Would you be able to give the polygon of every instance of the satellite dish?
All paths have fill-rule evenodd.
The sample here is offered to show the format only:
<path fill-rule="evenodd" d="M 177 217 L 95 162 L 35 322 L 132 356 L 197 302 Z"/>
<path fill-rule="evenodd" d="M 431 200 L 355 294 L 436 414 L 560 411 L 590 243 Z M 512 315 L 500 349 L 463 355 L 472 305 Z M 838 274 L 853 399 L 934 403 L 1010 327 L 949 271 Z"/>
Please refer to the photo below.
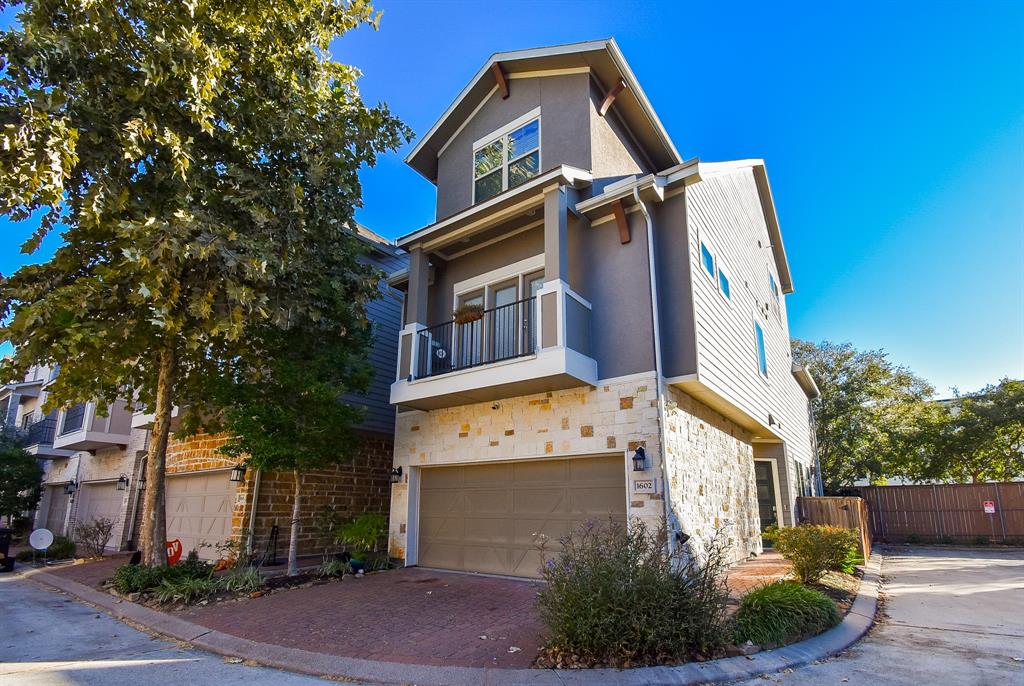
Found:
<path fill-rule="evenodd" d="M 52 532 L 45 528 L 40 528 L 33 531 L 29 537 L 29 543 L 31 547 L 37 550 L 47 550 L 52 544 L 54 540 L 54 536 Z"/>

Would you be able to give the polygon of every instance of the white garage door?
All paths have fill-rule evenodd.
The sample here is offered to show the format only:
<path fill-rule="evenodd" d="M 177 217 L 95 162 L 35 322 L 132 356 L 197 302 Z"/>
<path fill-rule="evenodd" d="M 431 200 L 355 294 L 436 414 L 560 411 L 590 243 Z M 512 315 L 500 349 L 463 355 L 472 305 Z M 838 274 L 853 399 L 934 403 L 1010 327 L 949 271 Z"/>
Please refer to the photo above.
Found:
<path fill-rule="evenodd" d="M 236 484 L 229 481 L 229 471 L 182 475 L 168 475 L 166 483 L 167 540 L 181 539 L 183 556 L 193 549 L 198 551 L 200 557 L 206 559 L 217 559 L 217 552 L 211 547 L 200 548 L 203 543 L 213 545 L 225 541 L 231 537 L 231 520 L 236 492 Z"/>
<path fill-rule="evenodd" d="M 108 549 L 116 550 L 119 545 L 124 519 L 122 512 L 125 492 L 116 490 L 116 482 L 94 483 L 85 482 L 81 486 L 76 496 L 78 503 L 75 518 L 77 527 L 90 524 L 97 519 L 103 518 L 111 520 L 114 524 L 110 540 L 107 545 Z"/>
<path fill-rule="evenodd" d="M 419 536 L 418 564 L 423 566 L 519 576 L 538 576 L 542 558 L 535 535 L 540 532 L 549 536 L 548 551 L 555 551 L 562 536 L 588 520 L 605 521 L 610 517 L 620 522 L 626 521 L 626 495 L 623 457 L 606 457 L 539 460 L 423 469 L 420 479 Z"/>

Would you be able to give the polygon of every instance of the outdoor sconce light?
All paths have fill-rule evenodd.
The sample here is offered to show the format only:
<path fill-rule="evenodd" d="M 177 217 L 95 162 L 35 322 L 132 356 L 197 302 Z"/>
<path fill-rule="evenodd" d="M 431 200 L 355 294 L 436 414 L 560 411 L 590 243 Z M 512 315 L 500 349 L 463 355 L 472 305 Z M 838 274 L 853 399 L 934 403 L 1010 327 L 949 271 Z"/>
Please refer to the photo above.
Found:
<path fill-rule="evenodd" d="M 391 483 L 400 483 L 402 478 L 403 472 L 402 466 L 399 466 L 392 469 L 390 473 L 390 477 Z"/>
<path fill-rule="evenodd" d="M 127 490 L 129 483 L 129 479 L 127 475 L 123 473 L 121 473 L 117 481 L 116 490 L 123 491 Z"/>
<path fill-rule="evenodd" d="M 231 469 L 229 481 L 238 483 L 245 481 L 246 465 L 243 463 L 239 463 Z"/>
<path fill-rule="evenodd" d="M 632 458 L 633 462 L 633 471 L 645 471 L 646 467 L 646 453 L 644 447 L 638 447 L 634 453 Z"/>
<path fill-rule="evenodd" d="M 64 485 L 64 493 L 69 496 L 74 494 L 77 491 L 78 485 L 73 479 Z"/>

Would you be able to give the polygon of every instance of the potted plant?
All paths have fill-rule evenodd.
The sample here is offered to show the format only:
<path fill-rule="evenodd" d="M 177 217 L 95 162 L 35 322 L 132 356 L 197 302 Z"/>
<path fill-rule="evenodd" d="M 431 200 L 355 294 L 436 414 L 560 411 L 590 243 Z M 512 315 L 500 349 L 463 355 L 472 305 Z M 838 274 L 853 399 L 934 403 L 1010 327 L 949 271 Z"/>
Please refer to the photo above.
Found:
<path fill-rule="evenodd" d="M 380 514 L 366 513 L 350 521 L 338 530 L 338 541 L 345 545 L 352 557 L 349 563 L 353 571 L 357 572 L 361 570 L 372 571 L 386 567 L 388 562 L 386 555 L 381 556 L 378 551 L 379 545 L 387 533 L 387 518 Z"/>
<path fill-rule="evenodd" d="M 471 323 L 482 319 L 484 314 L 484 309 L 482 305 L 478 304 L 461 304 L 453 313 L 453 318 L 456 324 L 462 325 Z"/>

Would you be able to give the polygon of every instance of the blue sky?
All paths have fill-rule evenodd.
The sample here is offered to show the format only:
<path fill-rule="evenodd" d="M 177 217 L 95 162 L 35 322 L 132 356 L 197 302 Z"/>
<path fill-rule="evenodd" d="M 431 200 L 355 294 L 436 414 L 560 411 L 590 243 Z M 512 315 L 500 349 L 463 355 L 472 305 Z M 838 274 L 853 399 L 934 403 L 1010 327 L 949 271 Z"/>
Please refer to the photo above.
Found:
<path fill-rule="evenodd" d="M 419 134 L 424 133 L 492 52 L 614 36 L 684 158 L 715 160 L 760 157 L 766 160 L 796 288 L 788 301 L 793 336 L 850 342 L 861 348 L 882 348 L 947 394 L 952 386 L 971 391 L 1004 376 L 1024 377 L 1024 46 L 1024 2 L 914 3 L 711 3 L 533 2 L 437 3 L 378 0 L 384 15 L 379 32 L 361 28 L 336 42 L 334 56 L 363 69 L 362 93 L 369 102 L 384 101 Z M 435 188 L 402 163 L 407 147 L 363 172 L 364 204 L 358 220 L 390 238 L 431 223 Z M 49 254 L 58 237 L 32 258 L 18 254 L 17 247 L 31 228 L 0 221 L 0 273 Z"/>

